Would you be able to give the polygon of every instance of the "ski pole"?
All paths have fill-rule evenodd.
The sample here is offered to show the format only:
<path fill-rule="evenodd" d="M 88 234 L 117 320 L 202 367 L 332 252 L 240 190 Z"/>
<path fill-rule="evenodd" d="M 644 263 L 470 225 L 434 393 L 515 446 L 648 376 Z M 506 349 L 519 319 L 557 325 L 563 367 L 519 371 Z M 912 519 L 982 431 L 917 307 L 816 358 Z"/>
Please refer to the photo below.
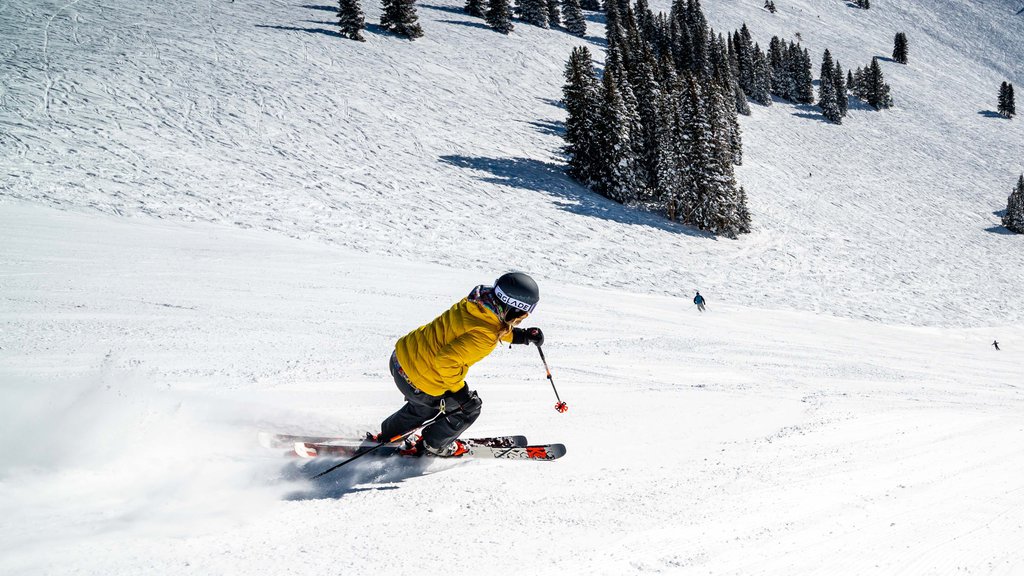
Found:
<path fill-rule="evenodd" d="M 446 413 L 443 400 L 439 412 L 429 420 L 407 432 L 397 435 L 365 450 L 357 453 L 349 458 L 311 477 L 311 481 L 317 479 L 361 457 L 371 453 L 386 445 L 406 439 L 418 430 L 431 424 Z M 458 412 L 461 408 L 449 412 L 452 413 Z"/>
<path fill-rule="evenodd" d="M 540 346 L 537 347 L 537 348 L 545 368 L 547 378 L 551 384 L 555 394 L 557 402 L 555 408 L 558 412 L 563 413 L 568 410 L 567 404 L 561 400 L 554 384 L 553 379 L 544 354 Z"/>

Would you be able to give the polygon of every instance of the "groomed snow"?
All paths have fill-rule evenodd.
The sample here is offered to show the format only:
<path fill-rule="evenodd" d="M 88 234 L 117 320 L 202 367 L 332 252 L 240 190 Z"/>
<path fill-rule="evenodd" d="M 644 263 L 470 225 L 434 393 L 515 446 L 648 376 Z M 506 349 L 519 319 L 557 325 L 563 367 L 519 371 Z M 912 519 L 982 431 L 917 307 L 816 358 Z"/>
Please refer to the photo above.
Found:
<path fill-rule="evenodd" d="M 1021 573 L 1024 493 L 1019 472 L 1023 465 L 1022 329 L 985 330 L 894 327 L 867 321 L 743 308 L 712 300 L 702 316 L 683 300 L 543 282 L 543 304 L 533 319 L 549 335 L 545 350 L 568 413 L 558 414 L 538 356 L 532 348 L 501 348 L 472 370 L 469 381 L 482 395 L 485 410 L 473 434 L 526 433 L 535 441 L 564 441 L 570 452 L 554 463 L 475 461 L 362 461 L 315 484 L 292 461 L 256 445 L 255 430 L 351 434 L 375 427 L 401 400 L 385 370 L 393 341 L 493 275 L 491 270 L 445 268 L 209 224 L 162 224 L 7 204 L 0 242 L 4 246 L 0 418 L 0 574 L 541 574 L 568 573 L 856 574 Z M 995 333 L 1004 347 L 999 353 L 988 345 Z"/>
<path fill-rule="evenodd" d="M 826 46 L 846 69 L 888 54 L 896 30 L 910 38 L 910 65 L 882 62 L 898 106 L 882 113 L 855 106 L 841 128 L 823 123 L 814 109 L 779 103 L 743 119 L 746 161 L 738 176 L 750 195 L 756 231 L 738 240 L 720 240 L 598 199 L 560 174 L 561 69 L 576 38 L 519 24 L 507 39 L 461 14 L 454 0 L 418 4 L 426 37 L 411 43 L 372 31 L 363 45 L 333 35 L 333 5 L 290 0 L 169 2 L 0 0 L 0 394 L 0 574 L 716 574 L 1019 574 L 1024 572 L 1024 429 L 1022 407 L 1024 238 L 1000 230 L 998 213 L 1024 165 L 1024 127 L 991 116 L 1000 81 L 1022 85 L 1024 17 L 1012 1 L 875 2 L 866 13 L 839 1 L 788 0 L 773 17 L 757 1 L 705 0 L 711 25 L 728 31 L 746 21 L 763 47 L 772 34 L 801 37 L 817 64 Z M 349 435 L 372 429 L 400 403 L 385 366 L 396 339 L 510 267 L 531 271 L 541 283 L 542 303 L 531 323 L 544 328 L 554 381 L 571 411 L 560 415 L 534 349 L 502 347 L 469 373 L 485 404 L 473 434 L 524 433 L 535 441 L 564 441 L 569 454 L 558 462 L 364 461 L 315 484 L 293 460 L 257 446 L 257 430 Z M 709 312 L 698 315 L 689 300 L 695 287 L 709 298 Z M 600 55 L 601 26 L 592 18 L 589 45 Z"/>

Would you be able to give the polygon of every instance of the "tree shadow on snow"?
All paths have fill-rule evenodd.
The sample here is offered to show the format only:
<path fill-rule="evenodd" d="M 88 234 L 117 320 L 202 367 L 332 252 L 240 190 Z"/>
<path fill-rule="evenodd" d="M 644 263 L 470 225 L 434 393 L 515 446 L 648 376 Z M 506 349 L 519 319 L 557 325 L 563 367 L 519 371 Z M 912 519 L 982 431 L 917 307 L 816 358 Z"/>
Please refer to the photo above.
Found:
<path fill-rule="evenodd" d="M 339 7 L 335 5 L 336 6 L 320 5 L 303 5 L 302 7 L 307 9 L 325 11 L 337 13 L 339 11 Z"/>
<path fill-rule="evenodd" d="M 451 155 L 440 157 L 441 161 L 457 167 L 490 174 L 479 179 L 485 182 L 549 194 L 555 198 L 554 202 L 557 207 L 567 212 L 626 224 L 646 226 L 678 234 L 714 239 L 713 235 L 701 231 L 695 228 L 672 222 L 655 214 L 633 209 L 603 197 L 578 184 L 565 173 L 561 165 L 529 158 L 494 158 Z"/>
<path fill-rule="evenodd" d="M 553 136 L 564 137 L 566 129 L 564 123 L 559 121 L 550 121 L 543 120 L 539 121 L 525 122 L 537 128 L 542 133 Z"/>
<path fill-rule="evenodd" d="M 1001 219 L 1006 215 L 1007 210 L 1003 208 L 1003 210 L 994 211 L 992 214 L 997 217 Z"/>
<path fill-rule="evenodd" d="M 440 20 L 439 22 L 456 25 L 478 28 L 486 30 L 492 30 L 490 27 L 483 23 L 473 21 L 463 20 Z"/>
<path fill-rule="evenodd" d="M 260 25 L 256 25 L 257 28 L 261 28 L 288 31 L 294 31 L 321 34 L 337 38 L 345 38 L 337 31 L 318 28 L 308 28 L 289 26 Z"/>
<path fill-rule="evenodd" d="M 544 103 L 561 109 L 565 109 L 564 103 L 559 99 L 548 98 L 540 97 L 539 100 Z"/>
<path fill-rule="evenodd" d="M 417 8 L 424 8 L 446 12 L 460 15 L 469 17 L 470 15 L 466 13 L 466 11 L 460 8 L 448 6 L 444 6 L 428 4 L 416 4 Z"/>
<path fill-rule="evenodd" d="M 1004 117 L 998 113 L 994 111 L 988 110 L 982 110 L 977 113 L 983 117 L 990 118 L 1003 119 Z"/>
<path fill-rule="evenodd" d="M 323 477 L 316 479 L 309 478 L 337 463 L 337 459 L 319 459 L 304 464 L 290 463 L 283 468 L 281 474 L 282 479 L 292 481 L 309 480 L 309 488 L 287 494 L 284 500 L 295 501 L 329 499 L 339 499 L 349 494 L 377 490 L 397 490 L 399 484 L 408 479 L 432 474 L 428 469 L 432 461 L 423 459 L 387 458 L 369 458 L 353 463 L 329 473 Z"/>
<path fill-rule="evenodd" d="M 986 228 L 985 231 L 993 234 L 1004 235 L 1016 235 L 1016 233 L 1003 226 L 991 226 L 993 227 Z"/>
<path fill-rule="evenodd" d="M 898 63 L 895 60 L 890 57 L 880 55 L 875 57 L 878 60 L 882 62 L 894 63 Z"/>

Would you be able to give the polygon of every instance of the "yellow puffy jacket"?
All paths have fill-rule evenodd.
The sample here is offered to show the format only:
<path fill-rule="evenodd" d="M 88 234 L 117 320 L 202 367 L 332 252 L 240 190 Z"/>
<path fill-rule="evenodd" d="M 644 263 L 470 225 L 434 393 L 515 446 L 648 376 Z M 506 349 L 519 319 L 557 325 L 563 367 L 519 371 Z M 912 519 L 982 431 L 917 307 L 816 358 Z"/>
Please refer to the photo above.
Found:
<path fill-rule="evenodd" d="M 396 345 L 397 359 L 413 386 L 432 396 L 440 396 L 449 391 L 457 391 L 465 385 L 464 379 L 469 367 L 485 357 L 494 350 L 500 341 L 511 342 L 511 330 L 499 319 L 497 314 L 488 304 L 489 291 L 482 285 L 431 322 L 411 332 L 399 340 Z"/>

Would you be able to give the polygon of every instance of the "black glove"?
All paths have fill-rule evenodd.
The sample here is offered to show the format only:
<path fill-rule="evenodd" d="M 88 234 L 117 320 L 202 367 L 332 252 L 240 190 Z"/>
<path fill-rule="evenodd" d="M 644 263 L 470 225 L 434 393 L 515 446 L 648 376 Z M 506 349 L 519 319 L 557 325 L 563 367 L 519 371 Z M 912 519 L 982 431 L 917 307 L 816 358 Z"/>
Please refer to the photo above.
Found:
<path fill-rule="evenodd" d="M 537 327 L 532 327 L 526 329 L 514 328 L 512 343 L 515 344 L 535 344 L 539 347 L 543 346 L 544 340 L 544 336 L 542 330 Z"/>

